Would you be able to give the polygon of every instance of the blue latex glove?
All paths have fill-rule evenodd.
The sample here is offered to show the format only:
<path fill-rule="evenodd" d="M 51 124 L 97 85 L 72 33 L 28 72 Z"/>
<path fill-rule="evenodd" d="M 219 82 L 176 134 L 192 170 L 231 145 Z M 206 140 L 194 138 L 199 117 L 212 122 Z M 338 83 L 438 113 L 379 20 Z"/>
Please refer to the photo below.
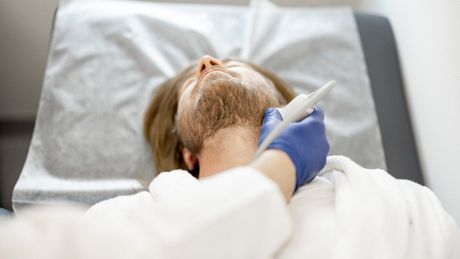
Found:
<path fill-rule="evenodd" d="M 327 155 L 329 151 L 329 145 L 325 134 L 324 115 L 321 109 L 315 107 L 315 110 L 306 118 L 299 122 L 293 122 L 269 145 L 268 149 L 278 149 L 283 151 L 288 154 L 295 166 L 296 172 L 296 182 L 295 191 L 301 186 L 313 180 L 321 169 L 325 166 Z M 259 140 L 259 146 L 268 135 L 277 125 L 281 123 L 282 119 L 281 115 L 277 109 L 273 108 L 269 108 L 265 113 L 264 119 Z"/>

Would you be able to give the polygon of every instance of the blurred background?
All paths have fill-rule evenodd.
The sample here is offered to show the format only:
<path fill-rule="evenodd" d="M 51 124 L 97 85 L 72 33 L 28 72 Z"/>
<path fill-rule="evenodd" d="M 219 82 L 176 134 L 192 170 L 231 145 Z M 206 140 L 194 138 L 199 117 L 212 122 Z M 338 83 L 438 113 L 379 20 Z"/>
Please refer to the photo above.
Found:
<path fill-rule="evenodd" d="M 438 196 L 446 208 L 459 222 L 460 216 L 460 179 L 460 68 L 460 1 L 405 0 L 348 0 L 293 0 L 281 1 L 272 1 L 280 6 L 349 6 L 358 11 L 362 11 L 386 16 L 392 24 L 398 48 L 408 104 L 425 182 Z M 58 0 L 29 1 L 25 0 L 0 0 L 0 187 L 0 206 L 11 210 L 11 193 L 24 163 L 33 130 L 34 121 L 37 110 L 47 58 L 48 48 L 54 13 L 58 5 Z M 184 0 L 171 2 L 247 5 L 248 1 L 205 0 L 197 1 Z"/>

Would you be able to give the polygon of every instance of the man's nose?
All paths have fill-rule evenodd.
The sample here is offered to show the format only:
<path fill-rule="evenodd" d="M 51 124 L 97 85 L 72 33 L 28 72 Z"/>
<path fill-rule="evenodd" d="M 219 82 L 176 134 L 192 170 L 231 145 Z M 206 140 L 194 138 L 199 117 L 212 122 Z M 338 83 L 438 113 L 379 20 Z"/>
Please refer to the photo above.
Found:
<path fill-rule="evenodd" d="M 200 60 L 198 64 L 197 73 L 198 71 L 198 77 L 207 70 L 214 67 L 222 67 L 223 65 L 221 61 L 209 55 L 204 55 Z"/>

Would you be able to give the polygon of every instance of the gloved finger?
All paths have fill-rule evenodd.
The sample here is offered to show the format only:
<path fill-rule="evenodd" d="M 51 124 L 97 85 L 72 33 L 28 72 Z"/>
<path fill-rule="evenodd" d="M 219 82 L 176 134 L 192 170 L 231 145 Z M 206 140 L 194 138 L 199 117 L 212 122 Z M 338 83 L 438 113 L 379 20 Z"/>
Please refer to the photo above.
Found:
<path fill-rule="evenodd" d="M 259 146 L 261 143 L 276 126 L 281 123 L 282 120 L 281 115 L 277 109 L 275 108 L 270 108 L 265 111 L 265 113 L 261 130 L 259 138 Z"/>
<path fill-rule="evenodd" d="M 282 122 L 282 117 L 280 112 L 275 108 L 268 108 L 265 113 L 263 122 L 262 129 L 263 132 L 268 134 L 270 132 L 277 126 Z"/>
<path fill-rule="evenodd" d="M 284 119 L 282 118 L 281 117 L 281 113 L 277 110 L 279 109 L 273 108 L 269 108 L 265 111 L 263 124 L 278 122 L 278 123 L 282 121 Z"/>

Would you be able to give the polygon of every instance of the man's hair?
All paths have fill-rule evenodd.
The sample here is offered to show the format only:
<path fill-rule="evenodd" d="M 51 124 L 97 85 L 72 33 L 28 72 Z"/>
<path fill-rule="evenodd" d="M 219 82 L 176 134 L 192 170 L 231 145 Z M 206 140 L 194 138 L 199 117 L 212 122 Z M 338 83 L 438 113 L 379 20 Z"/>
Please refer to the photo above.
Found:
<path fill-rule="evenodd" d="M 187 170 L 181 151 L 184 147 L 177 132 L 176 119 L 176 114 L 179 100 L 178 93 L 183 84 L 195 70 L 197 64 L 194 63 L 179 73 L 174 77 L 166 81 L 154 92 L 154 96 L 145 114 L 144 121 L 144 133 L 151 147 L 158 172 L 169 171 L 176 169 L 182 169 Z M 289 85 L 273 73 L 262 67 L 243 60 L 233 59 L 224 59 L 223 63 L 233 60 L 246 64 L 262 75 L 273 84 L 278 92 L 278 99 L 280 104 L 285 104 L 295 97 L 295 93 Z"/>

